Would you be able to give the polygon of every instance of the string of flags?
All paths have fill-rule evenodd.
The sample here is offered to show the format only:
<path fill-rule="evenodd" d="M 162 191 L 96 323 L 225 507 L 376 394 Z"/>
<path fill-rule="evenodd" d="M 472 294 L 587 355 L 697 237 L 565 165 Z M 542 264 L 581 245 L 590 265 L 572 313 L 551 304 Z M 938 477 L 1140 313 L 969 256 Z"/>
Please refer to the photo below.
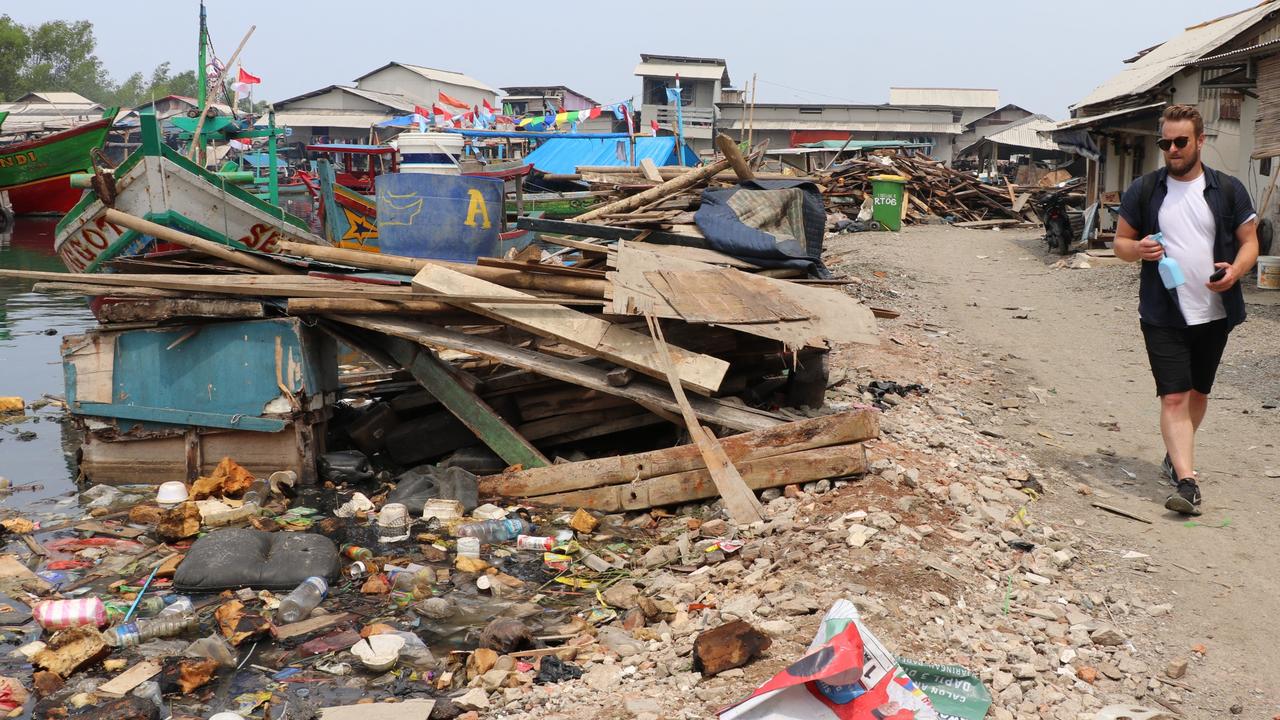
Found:
<path fill-rule="evenodd" d="M 509 104 L 500 109 L 493 107 L 487 100 L 483 100 L 481 105 L 471 106 L 439 90 L 437 100 L 430 108 L 414 105 L 414 120 L 423 132 L 428 125 L 440 127 L 490 129 L 500 122 L 512 124 L 516 127 L 532 131 L 547 130 L 567 126 L 572 129 L 579 123 L 599 117 L 605 113 L 612 113 L 615 119 L 626 121 L 629 133 L 635 133 L 632 104 L 630 100 L 581 110 L 549 110 L 542 113 L 534 113 L 516 117 Z M 655 121 L 652 125 L 653 133 L 657 135 L 658 127 Z"/>

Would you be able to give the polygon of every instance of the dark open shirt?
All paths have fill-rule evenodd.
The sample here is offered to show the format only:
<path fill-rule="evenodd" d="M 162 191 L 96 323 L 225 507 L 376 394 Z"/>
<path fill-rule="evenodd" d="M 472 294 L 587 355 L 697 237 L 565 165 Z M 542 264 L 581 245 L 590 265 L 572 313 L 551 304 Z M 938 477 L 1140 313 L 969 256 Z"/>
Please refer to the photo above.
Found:
<path fill-rule="evenodd" d="M 1204 194 L 1206 202 L 1214 217 L 1216 229 L 1213 252 L 1215 262 L 1234 262 L 1239 248 L 1234 232 L 1256 214 L 1245 187 L 1238 179 L 1203 166 L 1206 179 Z M 1161 327 L 1186 327 L 1175 289 L 1165 289 L 1159 276 L 1157 262 L 1143 260 L 1141 264 L 1139 315 L 1145 323 Z M 1167 194 L 1167 167 L 1154 171 L 1156 181 L 1150 201 L 1146 208 L 1142 207 L 1142 178 L 1135 180 L 1123 193 L 1119 212 L 1121 217 L 1133 227 L 1141 238 L 1159 231 L 1158 219 L 1160 208 Z M 1241 284 L 1237 283 L 1221 294 L 1229 326 L 1233 327 L 1245 320 L 1246 313 Z M 1232 183 L 1234 188 L 1233 198 L 1224 191 L 1224 183 Z"/>

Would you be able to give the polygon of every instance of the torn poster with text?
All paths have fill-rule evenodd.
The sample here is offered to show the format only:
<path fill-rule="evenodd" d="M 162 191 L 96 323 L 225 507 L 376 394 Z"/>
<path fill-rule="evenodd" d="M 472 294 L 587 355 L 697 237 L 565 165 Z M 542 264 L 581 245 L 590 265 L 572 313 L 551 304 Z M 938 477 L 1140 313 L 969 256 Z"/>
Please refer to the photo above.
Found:
<path fill-rule="evenodd" d="M 826 614 L 806 655 L 762 685 L 750 697 L 718 713 L 723 720 L 940 720 L 927 696 L 904 672 L 887 649 L 863 624 L 854 605 L 847 600 L 839 600 Z"/>

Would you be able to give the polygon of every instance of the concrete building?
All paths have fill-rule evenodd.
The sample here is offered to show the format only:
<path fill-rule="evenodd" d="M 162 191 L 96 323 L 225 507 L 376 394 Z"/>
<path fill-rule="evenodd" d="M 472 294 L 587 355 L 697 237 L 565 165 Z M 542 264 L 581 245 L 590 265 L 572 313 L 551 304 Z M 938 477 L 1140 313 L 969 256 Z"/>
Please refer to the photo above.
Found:
<path fill-rule="evenodd" d="M 924 145 L 925 153 L 948 164 L 952 158 L 955 140 L 964 129 L 950 108 L 902 107 L 883 105 L 834 104 L 829 105 L 757 103 L 753 105 L 741 103 L 720 103 L 718 129 L 741 141 L 750 133 L 753 144 L 768 138 L 771 149 L 799 147 L 804 144 L 829 140 L 893 140 Z"/>
<path fill-rule="evenodd" d="M 1071 107 L 1072 117 L 1052 128 L 1055 141 L 1088 158 L 1086 193 L 1090 202 L 1099 199 L 1111 202 L 1135 179 L 1163 164 L 1162 154 L 1157 147 L 1160 114 L 1169 103 L 1197 104 L 1205 120 L 1206 141 L 1202 157 L 1207 166 L 1240 177 L 1257 206 L 1277 173 L 1269 158 L 1280 154 L 1280 34 L 1280 0 L 1269 0 L 1234 13 L 1193 25 L 1179 35 L 1124 60 L 1128 66 Z M 1259 208 L 1264 217 L 1271 211 Z"/>
<path fill-rule="evenodd" d="M 980 140 L 992 134 L 1000 132 L 1021 121 L 1034 115 L 1031 111 L 1014 104 L 1007 104 L 1001 107 L 964 124 L 964 131 L 957 139 L 956 144 L 958 149 L 957 156 L 962 155 L 964 149 L 972 146 Z"/>
<path fill-rule="evenodd" d="M 391 62 L 355 79 L 355 86 L 332 85 L 275 103 L 278 124 L 291 128 L 290 143 L 310 142 L 317 138 L 332 142 L 368 142 L 372 126 L 379 122 L 412 112 L 416 104 L 427 108 L 438 101 L 440 91 L 468 105 L 476 106 L 487 100 L 491 105 L 497 102 L 499 90 L 461 73 L 396 62 Z"/>
<path fill-rule="evenodd" d="M 1000 107 L 998 90 L 992 89 L 956 88 L 905 87 L 890 87 L 889 104 L 895 106 L 938 108 L 952 109 L 956 116 L 955 121 L 966 126 Z"/>
<path fill-rule="evenodd" d="M 658 123 L 661 134 L 674 134 L 677 116 L 675 108 L 667 102 L 666 89 L 674 86 L 678 75 L 681 91 L 681 110 L 683 122 L 683 132 L 686 143 L 700 153 L 711 149 L 718 118 L 717 103 L 722 101 L 722 92 L 731 85 L 726 63 L 724 59 L 682 56 L 643 54 L 633 73 L 642 78 L 641 111 L 641 132 L 647 132 L 654 120 Z"/>

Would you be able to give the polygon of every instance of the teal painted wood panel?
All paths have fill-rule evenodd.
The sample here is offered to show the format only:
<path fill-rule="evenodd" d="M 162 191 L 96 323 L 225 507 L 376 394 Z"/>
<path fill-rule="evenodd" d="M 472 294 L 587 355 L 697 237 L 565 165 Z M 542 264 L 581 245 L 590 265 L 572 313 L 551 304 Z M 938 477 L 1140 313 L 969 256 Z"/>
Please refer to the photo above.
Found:
<path fill-rule="evenodd" d="M 120 332 L 115 339 L 111 402 L 80 403 L 76 396 L 75 366 L 64 362 L 69 404 L 81 414 L 178 424 L 276 432 L 284 426 L 279 418 L 293 413 L 282 387 L 299 402 L 337 388 L 336 355 L 332 341 L 320 331 L 308 328 L 294 317 L 277 319 L 205 324 Z M 251 420 L 269 414 L 277 417 Z"/>

